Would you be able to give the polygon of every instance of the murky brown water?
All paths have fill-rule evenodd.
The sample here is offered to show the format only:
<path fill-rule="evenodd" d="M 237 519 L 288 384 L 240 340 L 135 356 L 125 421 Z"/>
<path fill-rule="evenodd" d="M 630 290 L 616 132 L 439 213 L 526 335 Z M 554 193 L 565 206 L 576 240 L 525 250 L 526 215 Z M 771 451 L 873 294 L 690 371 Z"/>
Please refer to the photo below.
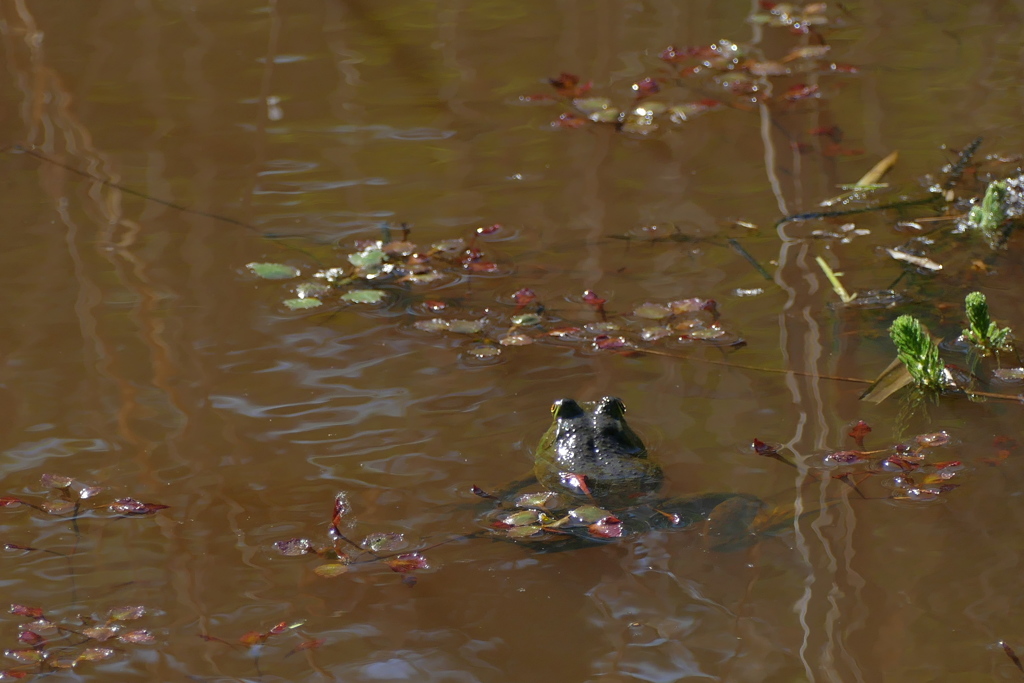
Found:
<path fill-rule="evenodd" d="M 447 681 L 844 681 L 1019 680 L 998 640 L 1022 650 L 1020 453 L 994 466 L 994 436 L 1017 437 L 1022 413 L 1015 403 L 946 400 L 906 420 L 896 399 L 875 407 L 856 400 L 864 386 L 655 356 L 632 357 L 552 345 L 505 348 L 495 362 L 474 360 L 466 338 L 419 332 L 423 295 L 460 302 L 463 317 L 508 310 L 508 295 L 525 285 L 565 320 L 594 320 L 579 295 L 594 288 L 619 312 L 644 301 L 714 297 L 728 329 L 749 343 L 737 352 L 666 346 L 715 361 L 870 378 L 892 358 L 885 331 L 895 310 L 833 310 L 835 297 L 812 259 L 826 254 L 855 291 L 888 286 L 902 270 L 876 246 L 902 244 L 891 214 L 856 218 L 871 234 L 846 243 L 809 239 L 810 225 L 770 226 L 782 213 L 809 210 L 894 148 L 902 155 L 891 179 L 911 185 L 952 158 L 939 150 L 985 134 L 985 153 L 1020 151 L 1020 5 L 1005 2 L 865 1 L 829 11 L 846 26 L 828 34 L 834 61 L 859 65 L 860 75 L 821 78 L 828 98 L 805 101 L 773 122 L 755 112 L 721 111 L 638 140 L 607 129 L 555 130 L 558 106 L 520 104 L 560 70 L 581 73 L 602 94 L 624 97 L 631 82 L 655 72 L 664 46 L 760 40 L 770 52 L 800 39 L 744 23 L 750 6 L 717 2 L 153 2 L 6 0 L 1 4 L 0 146 L 20 144 L 95 179 L 27 154 L 0 153 L 5 248 L 0 496 L 36 497 L 44 472 L 108 487 L 95 500 L 126 496 L 171 507 L 141 519 L 85 516 L 77 542 L 70 524 L 21 506 L 0 509 L 2 541 L 74 554 L 73 565 L 47 552 L 9 552 L 1 559 L 0 602 L 42 607 L 54 619 L 143 604 L 154 644 L 116 644 L 113 658 L 77 667 L 82 680 Z M 811 509 L 839 500 L 744 553 L 708 553 L 696 533 L 656 534 L 584 551 L 537 556 L 520 547 L 477 540 L 436 548 L 415 586 L 378 564 L 330 580 L 314 576 L 315 557 L 281 557 L 271 544 L 293 536 L 323 540 L 333 495 L 346 490 L 353 506 L 350 533 L 403 532 L 413 546 L 476 528 L 469 485 L 494 489 L 526 472 L 553 398 L 619 395 L 668 471 L 673 491 L 738 490 Z M 506 274 L 450 280 L 379 308 L 347 306 L 330 315 L 284 309 L 287 285 L 255 279 L 244 267 L 250 261 L 285 261 L 306 271 L 346 261 L 332 245 L 377 238 L 381 221 L 410 222 L 414 242 L 451 239 L 497 221 L 506 227 L 485 244 Z M 869 421 L 875 448 L 920 432 L 948 430 L 956 441 L 945 455 L 969 463 L 965 485 L 931 505 L 857 499 L 846 487 L 750 454 L 752 437 L 783 444 L 810 466 L 829 448 L 849 447 L 848 424 Z M 928 296 L 955 303 L 972 287 L 985 291 L 998 318 L 1024 326 L 1018 242 L 987 276 L 960 267 L 898 285 L 937 334 L 956 336 L 959 307 L 936 313 Z M 836 123 L 864 156 L 793 153 L 786 138 Z M 709 240 L 631 244 L 608 238 L 652 224 Z M 305 622 L 254 652 L 237 639 L 281 622 Z M 737 238 L 776 278 L 768 282 L 723 241 Z M 937 258 L 988 257 L 975 243 L 944 246 Z M 0 643 L 16 651 L 19 616 L 0 621 Z M 237 224 L 141 199 L 117 185 Z M 763 226 L 757 234 L 728 224 L 737 218 Z M 322 646 L 287 656 L 297 644 L 314 639 Z"/>

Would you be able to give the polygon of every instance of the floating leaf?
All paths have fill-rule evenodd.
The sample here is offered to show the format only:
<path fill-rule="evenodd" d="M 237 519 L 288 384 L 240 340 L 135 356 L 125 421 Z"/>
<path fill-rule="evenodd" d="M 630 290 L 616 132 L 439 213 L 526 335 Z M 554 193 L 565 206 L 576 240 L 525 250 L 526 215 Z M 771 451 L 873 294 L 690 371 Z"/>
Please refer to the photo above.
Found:
<path fill-rule="evenodd" d="M 376 553 L 390 552 L 399 550 L 406 546 L 406 543 L 403 534 L 394 532 L 376 532 L 370 534 L 362 541 L 361 545 L 366 548 Z"/>
<path fill-rule="evenodd" d="M 530 336 L 523 334 L 509 334 L 499 340 L 499 343 L 503 346 L 522 346 L 532 344 L 533 340 Z"/>
<path fill-rule="evenodd" d="M 334 578 L 348 571 L 348 565 L 340 563 L 330 563 L 316 566 L 313 571 L 317 575 L 323 578 Z"/>
<path fill-rule="evenodd" d="M 112 608 L 107 613 L 108 619 L 115 621 L 127 621 L 139 619 L 145 614 L 145 607 L 140 605 L 131 605 Z"/>
<path fill-rule="evenodd" d="M 466 244 L 464 240 L 460 238 L 446 240 L 432 244 L 432 250 L 449 254 L 456 254 L 465 250 Z"/>
<path fill-rule="evenodd" d="M 416 329 L 427 332 L 440 332 L 448 330 L 448 320 L 440 318 L 433 318 L 433 319 L 417 321 L 413 325 Z"/>
<path fill-rule="evenodd" d="M 16 506 L 23 503 L 20 499 L 10 497 L 0 497 L 0 507 L 11 507 Z"/>
<path fill-rule="evenodd" d="M 674 333 L 670 328 L 664 327 L 650 327 L 642 329 L 640 336 L 643 341 L 656 341 L 665 337 L 669 336 Z"/>
<path fill-rule="evenodd" d="M 93 486 L 82 486 L 78 493 L 78 497 L 83 500 L 91 498 L 103 491 L 103 487 Z"/>
<path fill-rule="evenodd" d="M 380 302 L 385 299 L 387 295 L 385 291 L 374 289 L 358 289 L 349 291 L 342 295 L 341 299 L 352 303 L 371 304 L 375 304 Z"/>
<path fill-rule="evenodd" d="M 293 538 L 273 543 L 274 547 L 282 554 L 286 556 L 300 556 L 306 554 L 315 552 L 312 542 L 308 539 L 300 538 Z"/>
<path fill-rule="evenodd" d="M 43 610 L 38 607 L 30 607 L 19 604 L 12 604 L 9 610 L 10 613 L 19 616 L 23 616 L 35 619 L 37 619 L 43 616 Z"/>
<path fill-rule="evenodd" d="M 616 323 L 612 322 L 596 322 L 594 323 L 589 323 L 584 326 L 584 330 L 589 333 L 598 334 L 604 334 L 619 330 L 620 326 Z"/>
<path fill-rule="evenodd" d="M 618 336 L 599 335 L 594 340 L 594 347 L 601 350 L 611 350 L 629 347 L 632 345 L 625 338 Z"/>
<path fill-rule="evenodd" d="M 429 565 L 425 557 L 418 553 L 408 553 L 386 560 L 386 563 L 392 571 L 399 573 L 405 573 L 417 570 L 428 569 Z"/>
<path fill-rule="evenodd" d="M 256 631 L 248 631 L 239 638 L 239 642 L 244 645 L 251 646 L 256 645 L 264 641 L 266 637 L 263 633 Z"/>
<path fill-rule="evenodd" d="M 993 371 L 993 377 L 997 380 L 1008 383 L 1017 383 L 1024 382 L 1024 368 L 1020 367 L 1014 368 L 1001 368 Z M 4 499 L 0 499 L 0 506 L 2 506 Z"/>
<path fill-rule="evenodd" d="M 514 527 L 532 525 L 543 522 L 547 516 L 537 510 L 523 510 L 503 516 L 501 520 L 503 524 Z"/>
<path fill-rule="evenodd" d="M 387 256 L 380 248 L 373 247 L 360 252 L 347 255 L 348 261 L 354 266 L 365 270 L 376 269 L 386 260 Z"/>
<path fill-rule="evenodd" d="M 520 326 L 526 326 L 539 324 L 543 320 L 541 316 L 533 313 L 527 313 L 525 314 L 516 315 L 511 318 L 511 322 L 515 325 Z"/>
<path fill-rule="evenodd" d="M 558 509 L 562 503 L 560 496 L 553 492 L 546 491 L 544 492 L 524 494 L 519 496 L 515 501 L 516 507 L 529 508 L 537 508 L 547 510 Z"/>
<path fill-rule="evenodd" d="M 852 438 L 855 440 L 859 448 L 864 449 L 864 437 L 873 430 L 871 428 L 867 423 L 861 420 L 856 423 L 848 434 Z"/>
<path fill-rule="evenodd" d="M 501 349 L 495 346 L 489 345 L 477 345 L 468 349 L 466 352 L 475 357 L 482 359 L 495 357 L 501 355 Z"/>
<path fill-rule="evenodd" d="M 38 650 L 31 649 L 27 650 L 5 650 L 4 653 L 7 656 L 20 662 L 32 664 L 41 662 L 44 657 L 44 653 Z"/>
<path fill-rule="evenodd" d="M 259 277 L 265 279 L 288 279 L 296 277 L 301 273 L 298 269 L 285 264 L 253 262 L 246 264 L 246 267 Z"/>
<path fill-rule="evenodd" d="M 143 503 L 130 498 L 124 498 L 116 500 L 107 507 L 112 512 L 124 515 L 147 515 L 163 509 L 167 509 L 170 506 L 159 504 L 147 503 Z"/>
<path fill-rule="evenodd" d="M 948 433 L 944 431 L 939 432 L 919 435 L 915 437 L 915 441 L 923 448 L 928 448 L 946 445 L 950 442 L 950 437 Z"/>
<path fill-rule="evenodd" d="M 594 505 L 587 505 L 571 510 L 569 514 L 575 521 L 586 524 L 592 524 L 608 517 L 612 516 L 610 512 Z"/>
<path fill-rule="evenodd" d="M 322 302 L 318 299 L 314 297 L 307 297 L 303 298 L 297 298 L 287 299 L 283 301 L 283 304 L 291 310 L 298 310 L 309 309 L 321 306 Z"/>
<path fill-rule="evenodd" d="M 71 501 L 61 500 L 48 500 L 39 504 L 39 508 L 48 513 L 49 514 L 58 515 L 67 513 L 73 511 L 75 507 L 75 503 Z"/>
<path fill-rule="evenodd" d="M 43 486 L 47 488 L 62 489 L 70 487 L 73 481 L 73 478 L 60 475 L 48 474 L 43 474 L 41 477 L 41 482 Z"/>
<path fill-rule="evenodd" d="M 122 642 L 136 644 L 147 644 L 155 642 L 155 637 L 147 630 L 136 630 L 118 636 L 117 639 Z"/>
<path fill-rule="evenodd" d="M 519 539 L 533 537 L 543 532 L 543 527 L 539 525 L 526 525 L 522 526 L 518 526 L 508 529 L 507 536 L 512 539 Z"/>
<path fill-rule="evenodd" d="M 31 630 L 22 630 L 18 636 L 18 641 L 31 647 L 36 647 L 44 643 L 45 643 L 45 638 Z"/>
<path fill-rule="evenodd" d="M 87 627 L 82 630 L 82 634 L 91 639 L 101 642 L 103 642 L 111 638 L 117 634 L 119 627 L 115 625 L 108 625 L 106 626 Z"/>
<path fill-rule="evenodd" d="M 318 282 L 307 282 L 299 284 L 296 288 L 296 296 L 301 299 L 310 298 L 316 298 L 329 292 L 331 288 L 325 284 Z"/>
<path fill-rule="evenodd" d="M 666 305 L 648 302 L 641 304 L 634 309 L 634 315 L 645 319 L 658 320 L 670 316 L 672 313 L 671 309 Z"/>
<path fill-rule="evenodd" d="M 447 329 L 452 332 L 463 334 L 476 334 L 481 332 L 484 328 L 485 320 L 474 320 L 454 319 L 447 322 Z"/>
<path fill-rule="evenodd" d="M 109 648 L 93 647 L 89 647 L 82 651 L 76 658 L 75 662 L 91 662 L 106 659 L 114 655 L 115 651 Z"/>
<path fill-rule="evenodd" d="M 593 536 L 604 538 L 618 538 L 624 535 L 621 520 L 613 516 L 608 516 L 590 525 L 588 529 Z"/>

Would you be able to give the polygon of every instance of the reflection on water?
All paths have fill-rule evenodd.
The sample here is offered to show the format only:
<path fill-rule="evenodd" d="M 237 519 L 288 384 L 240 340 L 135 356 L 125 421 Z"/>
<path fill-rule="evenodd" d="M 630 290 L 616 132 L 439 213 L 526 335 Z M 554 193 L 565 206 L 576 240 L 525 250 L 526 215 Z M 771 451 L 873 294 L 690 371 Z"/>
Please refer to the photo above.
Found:
<path fill-rule="evenodd" d="M 811 238 L 808 226 L 767 227 L 783 212 L 809 210 L 894 148 L 902 154 L 893 181 L 911 184 L 951 159 L 939 150 L 985 135 L 985 152 L 1018 152 L 1019 9 L 1002 2 L 862 2 L 831 7 L 830 59 L 859 66 L 860 75 L 817 79 L 824 91 L 771 118 L 754 106 L 713 112 L 642 139 L 606 128 L 554 129 L 558 105 L 520 102 L 564 70 L 593 80 L 595 94 L 629 98 L 629 85 L 657 70 L 662 49 L 729 39 L 754 43 L 770 58 L 810 39 L 746 22 L 749 7 L 712 2 L 316 3 L 179 4 L 13 0 L 1 5 L 0 142 L 7 243 L 0 259 L 8 291 L 2 349 L 2 497 L 43 497 L 40 475 L 53 472 L 105 488 L 104 496 L 169 505 L 154 514 L 122 519 L 87 509 L 74 524 L 23 505 L 0 507 L 0 536 L 15 547 L 4 556 L 0 597 L 69 624 L 120 606 L 142 606 L 154 644 L 114 641 L 110 658 L 76 665 L 81 677 L 95 680 L 668 681 L 703 678 L 733 681 L 1017 680 L 999 640 L 1024 652 L 1018 579 L 1021 474 L 1012 440 L 1020 423 L 1017 404 L 946 400 L 906 417 L 895 400 L 874 407 L 856 400 L 863 387 L 799 374 L 870 378 L 889 362 L 888 309 L 838 310 L 813 256 L 834 257 L 854 290 L 885 289 L 903 270 L 874 247 L 902 243 L 888 215 L 854 219 L 871 234 L 846 243 Z M 671 494 L 727 489 L 794 504 L 800 520 L 787 532 L 735 553 L 707 552 L 697 532 L 658 533 L 586 550 L 542 555 L 482 538 L 451 540 L 481 527 L 470 485 L 493 491 L 526 474 L 552 399 L 618 395 L 666 468 Z M 639 303 L 713 297 L 744 348 L 671 347 L 676 356 L 629 356 L 568 343 L 505 347 L 486 363 L 467 354 L 468 336 L 419 333 L 423 297 L 438 297 L 468 315 L 506 315 L 521 287 L 534 289 L 554 320 L 598 319 L 580 298 L 588 288 L 606 298 L 613 317 Z M 269 260 L 316 268 L 342 265 L 354 240 L 377 239 L 380 221 L 408 222 L 419 245 L 465 236 L 480 225 L 503 224 L 491 242 L 503 270 L 493 277 L 460 274 L 376 309 L 349 305 L 322 313 L 284 309 L 281 285 L 251 278 L 244 264 Z M 852 447 L 846 431 L 859 418 L 872 425 L 869 448 L 945 428 L 965 469 L 962 488 L 927 506 L 867 498 L 814 472 L 824 450 Z M 441 542 L 414 583 L 380 563 L 359 564 L 335 579 L 318 578 L 314 556 L 284 557 L 272 545 L 289 537 L 325 542 L 333 498 L 342 489 L 352 502 L 344 534 L 401 533 L 415 546 Z M 905 306 L 925 308 L 982 288 L 999 319 L 1019 326 L 1018 263 L 998 256 L 991 275 L 907 277 L 898 284 Z M 833 126 L 861 156 L 829 156 L 807 131 Z M 786 445 L 798 469 L 750 454 L 754 437 Z M 32 649 L 11 614 L 0 631 L 5 650 Z M 952 311 L 935 314 L 933 332 L 954 337 L 960 322 Z M 775 278 L 769 283 L 724 240 L 735 239 Z M 686 238 L 619 241 L 608 236 L 664 234 Z M 241 645 L 244 633 L 266 634 L 283 622 L 260 646 Z M 54 652 L 78 641 L 49 635 Z M 18 143 L 46 157 L 14 153 Z"/>

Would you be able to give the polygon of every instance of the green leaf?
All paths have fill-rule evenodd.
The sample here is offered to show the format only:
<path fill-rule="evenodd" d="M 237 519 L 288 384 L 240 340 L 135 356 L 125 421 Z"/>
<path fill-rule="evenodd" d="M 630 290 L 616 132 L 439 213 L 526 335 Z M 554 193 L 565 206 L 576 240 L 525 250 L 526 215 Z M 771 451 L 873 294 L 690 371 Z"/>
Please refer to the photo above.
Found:
<path fill-rule="evenodd" d="M 540 315 L 532 313 L 526 313 L 511 317 L 511 321 L 514 325 L 523 326 L 535 325 L 543 321 Z"/>
<path fill-rule="evenodd" d="M 386 254 L 378 248 L 372 247 L 361 252 L 350 254 L 347 257 L 350 263 L 358 268 L 369 269 L 373 269 L 381 265 L 386 259 Z"/>
<path fill-rule="evenodd" d="M 342 300 L 353 303 L 372 304 L 379 303 L 387 297 L 386 292 L 375 289 L 359 289 L 347 292 L 341 296 Z"/>
<path fill-rule="evenodd" d="M 314 573 L 323 578 L 334 578 L 348 571 L 348 567 L 346 564 L 336 563 L 330 563 L 321 565 L 314 568 Z"/>
<path fill-rule="evenodd" d="M 944 367 L 940 359 L 937 346 L 917 319 L 909 315 L 901 315 L 890 326 L 890 335 L 896 347 L 899 360 L 904 364 L 918 387 L 937 391 L 942 388 Z"/>
<path fill-rule="evenodd" d="M 283 304 L 292 310 L 297 310 L 314 308 L 323 304 L 319 299 L 312 297 L 307 297 L 305 298 L 295 298 L 284 300 Z"/>
<path fill-rule="evenodd" d="M 262 279 L 288 279 L 299 276 L 300 272 L 297 268 L 284 264 L 252 262 L 245 265 L 255 274 Z"/>
<path fill-rule="evenodd" d="M 669 307 L 661 304 L 647 302 L 639 305 L 634 309 L 634 313 L 637 317 L 654 320 L 657 320 L 668 317 L 673 313 Z"/>
<path fill-rule="evenodd" d="M 476 334 L 482 331 L 484 327 L 484 320 L 478 320 L 452 319 L 448 321 L 448 330 L 452 332 L 463 334 Z"/>
<path fill-rule="evenodd" d="M 613 513 L 593 505 L 586 505 L 570 511 L 570 516 L 575 520 L 587 524 L 592 524 L 608 517 Z"/>

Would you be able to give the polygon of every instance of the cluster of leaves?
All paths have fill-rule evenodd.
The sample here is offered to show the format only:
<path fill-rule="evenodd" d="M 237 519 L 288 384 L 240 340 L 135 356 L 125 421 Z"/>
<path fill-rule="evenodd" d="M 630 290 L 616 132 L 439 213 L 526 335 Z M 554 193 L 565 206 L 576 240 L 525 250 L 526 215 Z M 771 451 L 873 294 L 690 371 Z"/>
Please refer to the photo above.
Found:
<path fill-rule="evenodd" d="M 889 491 L 888 495 L 891 499 L 921 502 L 931 501 L 957 488 L 966 466 L 959 460 L 939 460 L 937 454 L 954 443 L 946 431 L 918 435 L 907 441 L 902 441 L 882 449 L 868 450 L 865 446 L 865 438 L 873 429 L 863 421 L 858 421 L 847 434 L 857 445 L 857 449 L 830 451 L 821 457 L 821 466 L 825 469 L 840 472 L 831 476 L 852 486 L 865 498 L 859 487 L 866 479 L 882 476 L 881 485 Z M 775 447 L 755 439 L 753 449 L 760 454 L 781 458 Z"/>
<path fill-rule="evenodd" d="M 963 330 L 963 338 L 970 342 L 983 356 L 1013 349 L 1013 335 L 1010 327 L 999 327 L 990 317 L 986 296 L 979 292 L 970 292 L 965 299 L 965 307 L 968 320 L 968 327 Z"/>
<path fill-rule="evenodd" d="M 252 630 L 243 634 L 235 640 L 230 640 L 207 634 L 200 634 L 200 638 L 208 642 L 218 642 L 233 648 L 240 645 L 255 650 L 255 658 L 257 670 L 259 666 L 259 648 L 267 643 L 272 637 L 294 632 L 303 625 L 304 621 L 289 622 L 282 621 L 264 631 Z M 299 652 L 318 648 L 325 643 L 324 639 L 315 638 L 302 641 L 290 649 L 283 657 L 287 657 Z"/>
<path fill-rule="evenodd" d="M 47 515 L 61 517 L 70 516 L 76 518 L 84 511 L 99 511 L 104 510 L 119 517 L 128 517 L 148 515 L 169 507 L 161 504 L 141 502 L 132 498 L 118 498 L 106 503 L 91 500 L 104 491 L 103 487 L 84 484 L 64 475 L 44 474 L 41 478 L 41 483 L 52 495 L 39 499 L 9 496 L 0 497 L 0 508 L 27 507 Z M 6 549 L 34 550 L 28 547 L 6 544 Z"/>
<path fill-rule="evenodd" d="M 140 619 L 145 615 L 146 607 L 134 605 L 114 607 L 106 611 L 105 616 L 79 616 L 72 620 L 59 621 L 45 615 L 42 608 L 14 604 L 10 608 L 10 613 L 29 620 L 20 625 L 17 639 L 21 647 L 3 651 L 7 657 L 21 663 L 22 667 L 0 671 L 0 680 L 24 678 L 32 674 L 39 674 L 74 668 L 80 663 L 100 661 L 114 657 L 120 650 L 111 646 L 114 642 L 125 645 L 152 644 L 156 639 L 148 629 L 128 629 L 125 623 Z"/>
<path fill-rule="evenodd" d="M 663 302 L 647 302 L 636 305 L 629 314 L 613 314 L 606 309 L 607 300 L 591 290 L 585 291 L 579 301 L 589 307 L 599 319 L 591 322 L 576 322 L 568 320 L 553 309 L 540 302 L 536 293 L 528 288 L 522 288 L 511 295 L 510 310 L 489 309 L 484 315 L 474 318 L 435 317 L 414 323 L 415 328 L 425 332 L 463 334 L 474 338 L 467 351 L 471 356 L 482 359 L 495 357 L 501 354 L 503 347 L 522 346 L 545 341 L 577 346 L 596 351 L 610 350 L 624 352 L 646 349 L 659 340 L 673 340 L 679 343 L 703 343 L 718 346 L 742 346 L 745 342 L 722 325 L 717 304 L 713 299 L 692 298 Z M 429 311 L 436 313 L 446 310 L 448 306 L 444 301 L 431 301 Z"/>
<path fill-rule="evenodd" d="M 523 493 L 512 501 L 511 509 L 501 505 L 494 511 L 489 526 L 495 533 L 509 540 L 524 540 L 539 541 L 560 538 L 567 534 L 588 537 L 594 540 L 603 540 L 620 538 L 627 534 L 623 527 L 622 520 L 610 511 L 592 503 L 575 506 L 555 492 Z"/>
<path fill-rule="evenodd" d="M 960 222 L 960 227 L 967 229 L 980 231 L 992 249 L 1001 249 L 1005 247 L 1011 229 L 1024 215 L 1024 176 L 1020 175 L 1002 180 L 995 180 L 989 183 L 980 202 L 975 204 Z"/>
<path fill-rule="evenodd" d="M 390 532 L 374 532 L 357 542 L 342 533 L 342 523 L 351 511 L 347 495 L 342 491 L 335 498 L 327 531 L 327 543 L 318 543 L 306 538 L 292 538 L 275 542 L 273 547 L 281 554 L 289 557 L 313 555 L 327 561 L 314 568 L 314 573 L 323 578 L 332 578 L 347 572 L 352 564 L 377 561 L 382 562 L 396 573 L 407 574 L 419 570 L 429 569 L 429 564 L 424 556 L 419 553 L 397 553 L 407 546 L 403 534 Z M 406 583 L 415 583 L 415 577 L 406 576 Z"/>
<path fill-rule="evenodd" d="M 939 347 L 933 340 L 919 320 L 909 315 L 901 315 L 890 326 L 890 334 L 897 349 L 897 358 L 909 375 L 907 382 L 911 382 L 920 389 L 935 392 L 946 390 L 971 391 L 969 375 L 943 363 L 940 357 Z M 982 356 L 1014 351 L 1012 331 L 1007 327 L 1001 327 L 991 320 L 985 295 L 979 292 L 971 292 L 965 298 L 965 307 L 968 323 L 960 338 L 971 345 L 972 349 Z M 993 371 L 993 376 L 1005 380 L 1024 379 L 1024 368 L 1000 369 Z"/>
<path fill-rule="evenodd" d="M 291 296 L 282 302 L 291 310 L 317 308 L 330 297 L 349 304 L 380 304 L 388 298 L 388 292 L 381 286 L 406 283 L 419 284 L 437 284 L 462 274 L 501 274 L 501 268 L 495 261 L 488 258 L 480 244 L 480 237 L 494 234 L 501 230 L 501 225 L 496 224 L 477 228 L 469 239 L 456 238 L 435 243 L 423 249 L 408 240 L 409 230 L 405 225 L 400 239 L 392 239 L 391 227 L 382 225 L 382 239 L 358 241 L 346 256 L 349 266 L 338 266 L 317 270 L 312 273 L 312 279 L 301 282 L 293 287 Z M 300 277 L 303 271 L 286 263 L 252 262 L 245 267 L 262 279 L 288 280 Z"/>
<path fill-rule="evenodd" d="M 761 2 L 763 12 L 752 15 L 751 21 L 770 27 L 785 27 L 798 34 L 814 33 L 815 44 L 795 46 L 777 59 L 765 59 L 757 49 L 724 39 L 709 45 L 679 48 L 670 45 L 659 54 L 663 69 L 659 74 L 639 80 L 631 85 L 631 103 L 617 106 L 610 98 L 591 95 L 592 85 L 571 72 L 549 79 L 559 98 L 569 108 L 554 122 L 558 127 L 577 128 L 589 125 L 611 125 L 626 133 L 646 135 L 656 131 L 663 120 L 681 124 L 710 111 L 727 107 L 749 111 L 761 104 L 784 106 L 822 94 L 818 85 L 791 79 L 802 74 L 857 73 L 854 67 L 826 60 L 830 49 L 818 31 L 830 23 L 824 2 L 799 6 Z M 670 93 L 665 101 L 660 98 L 673 89 L 697 94 L 698 98 L 673 103 L 677 96 Z M 817 133 L 833 139 L 835 153 L 841 153 L 837 130 L 832 128 Z M 538 95 L 523 97 L 527 101 L 544 101 L 550 97 Z M 776 82 L 781 78 L 790 78 L 787 84 Z"/>

